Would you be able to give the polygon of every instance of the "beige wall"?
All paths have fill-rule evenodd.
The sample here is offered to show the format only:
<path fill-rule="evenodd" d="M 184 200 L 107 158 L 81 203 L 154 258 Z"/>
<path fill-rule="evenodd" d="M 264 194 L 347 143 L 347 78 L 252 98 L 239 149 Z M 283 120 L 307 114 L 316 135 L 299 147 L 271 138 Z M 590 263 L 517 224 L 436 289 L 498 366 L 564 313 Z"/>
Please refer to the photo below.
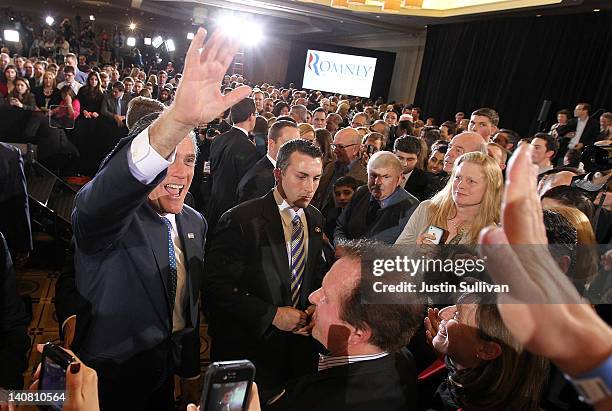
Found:
<path fill-rule="evenodd" d="M 262 82 L 274 83 L 279 82 L 284 83 L 286 75 L 291 46 L 291 42 L 287 40 L 275 39 L 266 39 L 264 44 L 265 46 L 258 49 L 245 50 L 245 73 L 248 79 L 255 83 L 264 83 Z"/>

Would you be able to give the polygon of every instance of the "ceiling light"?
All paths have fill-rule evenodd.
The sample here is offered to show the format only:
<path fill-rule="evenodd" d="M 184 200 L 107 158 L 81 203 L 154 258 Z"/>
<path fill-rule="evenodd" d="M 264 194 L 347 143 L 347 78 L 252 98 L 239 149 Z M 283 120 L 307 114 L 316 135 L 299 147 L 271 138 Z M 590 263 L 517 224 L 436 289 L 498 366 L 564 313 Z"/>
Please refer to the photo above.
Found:
<path fill-rule="evenodd" d="M 89 16 L 89 20 L 91 21 L 95 21 L 95 17 L 93 14 Z"/>
<path fill-rule="evenodd" d="M 331 0 L 331 6 L 333 7 L 337 7 L 348 8 L 348 0 Z"/>
<path fill-rule="evenodd" d="M 231 37 L 238 38 L 241 43 L 249 46 L 253 46 L 259 43 L 263 38 L 263 34 L 261 28 L 261 24 L 259 24 L 241 17 L 236 17 L 230 14 L 224 14 L 217 21 L 217 26 L 226 33 L 225 34 Z"/>
<path fill-rule="evenodd" d="M 19 32 L 15 30 L 7 29 L 8 30 L 4 30 L 4 40 L 8 42 L 19 42 Z"/>
<path fill-rule="evenodd" d="M 136 44 L 136 39 L 133 37 L 127 37 L 126 42 L 127 46 L 132 47 L 134 47 Z"/>
<path fill-rule="evenodd" d="M 136 26 L 136 24 L 132 22 L 129 25 L 129 29 L 131 30 L 135 30 Z"/>
<path fill-rule="evenodd" d="M 593 12 L 599 12 L 602 10 L 600 9 L 593 9 Z"/>
<path fill-rule="evenodd" d="M 54 24 L 54 18 L 50 16 L 47 16 L 45 20 L 46 23 L 50 26 Z"/>
<path fill-rule="evenodd" d="M 152 43 L 152 45 L 156 48 L 158 48 L 163 42 L 163 40 L 161 36 L 156 36 L 158 37 L 153 38 Z"/>
<path fill-rule="evenodd" d="M 423 5 L 423 0 L 405 0 L 404 3 L 405 6 L 410 7 L 422 7 Z"/>
<path fill-rule="evenodd" d="M 147 45 L 151 45 L 151 38 L 147 37 L 145 37 L 144 40 L 144 44 Z"/>
<path fill-rule="evenodd" d="M 189 40 L 192 40 L 194 38 L 194 34 L 193 32 L 189 32 L 188 34 L 187 32 L 187 37 L 185 37 Z"/>
<path fill-rule="evenodd" d="M 175 51 L 175 45 L 173 40 L 171 39 L 167 39 L 165 42 L 166 48 L 168 52 L 172 52 Z"/>

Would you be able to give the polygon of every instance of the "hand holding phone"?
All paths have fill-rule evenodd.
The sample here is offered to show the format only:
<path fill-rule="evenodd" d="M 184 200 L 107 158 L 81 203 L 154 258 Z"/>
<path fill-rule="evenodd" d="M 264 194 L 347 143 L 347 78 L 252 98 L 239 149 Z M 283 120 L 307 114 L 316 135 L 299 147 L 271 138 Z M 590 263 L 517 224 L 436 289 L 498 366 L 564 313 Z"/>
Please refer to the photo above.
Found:
<path fill-rule="evenodd" d="M 421 244 L 426 243 L 438 244 L 443 243 L 446 238 L 448 232 L 442 228 L 432 225 L 430 225 L 424 234 L 423 232 L 419 238 Z"/>
<path fill-rule="evenodd" d="M 253 382 L 255 373 L 255 367 L 249 360 L 242 360 L 240 361 L 214 362 L 209 367 L 205 376 L 204 386 L 200 402 L 203 411 L 246 411 L 249 403 L 249 396 Z"/>
<path fill-rule="evenodd" d="M 74 362 L 78 362 L 76 358 L 61 348 L 48 341 L 44 346 L 42 353 L 40 373 L 40 377 L 38 385 L 38 390 L 51 391 L 66 391 L 66 372 L 69 366 Z M 41 406 L 40 408 L 44 410 L 62 410 L 64 403 L 64 399 L 59 399 L 51 405 Z"/>

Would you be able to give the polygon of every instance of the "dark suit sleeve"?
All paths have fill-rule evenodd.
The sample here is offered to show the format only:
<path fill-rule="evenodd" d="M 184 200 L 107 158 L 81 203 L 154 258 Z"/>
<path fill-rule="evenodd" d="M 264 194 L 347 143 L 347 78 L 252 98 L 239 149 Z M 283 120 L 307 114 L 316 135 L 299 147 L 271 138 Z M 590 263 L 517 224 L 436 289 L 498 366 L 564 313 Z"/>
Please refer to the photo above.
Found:
<path fill-rule="evenodd" d="M 575 132 L 576 130 L 577 124 L 577 120 L 575 119 L 571 119 L 564 125 L 559 126 L 557 129 L 557 133 L 559 137 L 563 137 L 570 132 Z"/>
<path fill-rule="evenodd" d="M 582 136 L 580 142 L 585 146 L 593 145 L 597 139 L 600 130 L 599 128 L 599 124 L 597 120 L 591 118 L 588 121 Z"/>
<path fill-rule="evenodd" d="M 72 213 L 73 230 L 78 247 L 86 251 L 98 251 L 110 245 L 124 234 L 138 210 L 147 200 L 148 195 L 165 176 L 166 171 L 161 172 L 152 183 L 147 185 L 141 183 L 134 177 L 129 169 L 127 156 L 132 142 L 128 142 L 118 151 L 98 173 L 95 178 L 79 191 L 75 199 L 75 206 Z"/>
<path fill-rule="evenodd" d="M 219 221 L 215 235 L 210 243 L 206 263 L 203 287 L 204 301 L 210 311 L 217 314 L 221 313 L 235 319 L 239 319 L 244 322 L 235 325 L 239 327 L 244 327 L 250 330 L 250 333 L 260 338 L 271 325 L 277 310 L 276 306 L 265 301 L 240 288 L 240 285 L 251 273 L 247 258 L 249 248 L 254 246 L 246 238 L 242 225 L 233 219 L 231 210 L 223 215 Z"/>
<path fill-rule="evenodd" d="M 348 225 L 352 212 L 352 210 L 354 203 L 353 201 L 355 197 L 354 195 L 350 203 L 343 209 L 336 221 L 336 227 L 334 233 L 334 244 L 338 245 L 340 243 L 348 240 Z"/>
<path fill-rule="evenodd" d="M 182 346 L 181 355 L 181 362 L 176 373 L 178 375 L 183 378 L 192 378 L 196 377 L 201 373 L 200 366 L 200 345 L 199 324 L 199 320 L 193 330 L 182 337 L 181 342 Z"/>
<path fill-rule="evenodd" d="M 29 206 L 23 160 L 19 152 L 15 149 L 13 158 L 9 161 L 10 174 L 7 179 L 8 186 L 2 188 L 5 193 L 9 193 L 9 198 L 6 199 L 6 203 L 8 215 L 2 218 L 11 218 L 13 229 L 11 238 L 8 239 L 10 249 L 23 252 L 30 252 L 33 248 L 32 243 L 31 226 L 29 214 Z M 4 197 L 1 193 L 0 197 Z"/>
<path fill-rule="evenodd" d="M 113 120 L 115 112 L 110 106 L 110 99 L 106 96 L 105 96 L 102 102 L 101 109 L 101 115 L 106 118 Z"/>

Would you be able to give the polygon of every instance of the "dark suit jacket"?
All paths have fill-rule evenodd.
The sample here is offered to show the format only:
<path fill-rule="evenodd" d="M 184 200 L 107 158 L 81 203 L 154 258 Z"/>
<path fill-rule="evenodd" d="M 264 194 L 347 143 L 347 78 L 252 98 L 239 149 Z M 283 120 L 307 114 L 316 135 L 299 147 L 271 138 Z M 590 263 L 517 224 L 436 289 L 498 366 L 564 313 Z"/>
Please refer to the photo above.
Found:
<path fill-rule="evenodd" d="M 397 193 L 397 199 L 383 209 L 379 209 L 373 222 L 368 225 L 366 219 L 372 197 L 367 186 L 362 186 L 357 189 L 350 202 L 345 208 L 338 218 L 334 238 L 335 242 L 346 240 L 365 238 L 393 245 L 420 201 L 399 186 Z"/>
<path fill-rule="evenodd" d="M 219 221 L 216 231 L 211 240 L 206 263 L 203 288 L 203 300 L 209 321 L 209 333 L 213 339 L 212 360 L 248 358 L 255 362 L 259 375 L 263 368 L 272 369 L 285 367 L 287 360 L 286 355 L 281 350 L 285 349 L 294 334 L 276 329 L 272 324 L 278 306 L 291 306 L 290 286 L 291 276 L 288 256 L 280 214 L 272 190 L 266 196 L 245 202 L 226 212 Z M 319 288 L 327 267 L 321 255 L 323 244 L 323 219 L 319 211 L 310 205 L 305 211 L 308 228 L 308 245 L 306 265 L 304 271 L 298 308 L 303 310 L 309 306 L 308 297 L 311 292 Z M 257 365 L 255 358 L 274 357 L 271 362 Z M 307 340 L 298 335 L 298 339 Z"/>
<path fill-rule="evenodd" d="M 0 388 L 23 389 L 23 373 L 26 369 L 28 363 L 26 354 L 30 347 L 31 342 L 27 333 L 27 328 L 31 320 L 26 311 L 23 300 L 18 293 L 15 273 L 9 251 L 4 237 L 0 231 L 0 365 Z"/>
<path fill-rule="evenodd" d="M 405 349 L 397 353 L 388 355 L 382 358 L 339 366 L 327 369 L 299 379 L 289 384 L 284 395 L 271 405 L 264 406 L 264 410 L 316 411 L 370 411 L 375 410 L 400 411 L 416 410 L 418 402 L 417 375 L 413 358 L 409 351 Z"/>
<path fill-rule="evenodd" d="M 420 201 L 428 200 L 428 196 L 430 188 L 431 178 L 429 173 L 420 169 L 415 168 L 412 172 L 409 178 L 404 185 L 404 189 L 415 197 Z"/>
<path fill-rule="evenodd" d="M 207 224 L 200 214 L 186 205 L 176 217 L 177 226 L 183 249 L 187 274 L 186 287 L 185 330 L 172 334 L 171 305 L 167 298 L 169 267 L 167 228 L 146 197 L 165 178 L 165 170 L 149 185 L 142 184 L 133 177 L 129 169 L 127 155 L 131 141 L 148 123 L 140 121 L 130 137 L 123 139 L 106 159 L 94 179 L 80 190 L 76 197 L 72 218 L 75 240 L 75 270 L 77 291 L 88 303 L 78 308 L 76 338 L 81 342 L 77 353 L 83 360 L 95 365 L 111 362 L 120 364 L 137 355 L 163 345 L 170 347 L 178 374 L 184 377 L 199 375 L 199 312 L 198 305 L 203 267 L 203 258 Z M 151 370 L 142 370 L 143 374 L 158 372 L 168 366 L 151 361 Z"/>
<path fill-rule="evenodd" d="M 125 116 L 127 112 L 127 107 L 132 98 L 133 97 L 125 92 L 121 98 L 121 113 L 117 113 L 117 104 L 116 100 L 111 93 L 106 93 L 102 101 L 101 110 L 100 108 L 101 115 L 108 119 L 113 120 L 113 115 L 120 114 L 121 116 Z"/>
<path fill-rule="evenodd" d="M 260 156 L 255 147 L 241 130 L 234 128 L 216 137 L 211 144 L 210 163 L 210 168 L 212 180 L 212 195 L 209 202 L 207 219 L 213 229 L 222 214 L 238 203 L 236 192 L 240 181 L 259 159 Z"/>
<path fill-rule="evenodd" d="M 586 125 L 579 142 L 585 146 L 592 145 L 596 141 L 600 131 L 599 121 L 594 118 L 589 118 Z M 559 137 L 565 137 L 566 134 L 570 132 L 575 132 L 578 122 L 577 118 L 571 118 L 566 125 L 560 126 L 556 129 Z"/>
<path fill-rule="evenodd" d="M 11 145 L 0 142 L 0 217 L 0 232 L 4 233 L 7 240 L 8 246 L 11 252 L 28 252 L 32 250 L 32 240 L 28 198 L 23 160 L 20 151 Z"/>
<path fill-rule="evenodd" d="M 237 190 L 237 195 L 238 203 L 241 203 L 251 199 L 257 198 L 262 196 L 269 192 L 275 185 L 275 180 L 273 172 L 274 166 L 266 156 L 264 156 L 249 170 L 239 182 Z"/>

